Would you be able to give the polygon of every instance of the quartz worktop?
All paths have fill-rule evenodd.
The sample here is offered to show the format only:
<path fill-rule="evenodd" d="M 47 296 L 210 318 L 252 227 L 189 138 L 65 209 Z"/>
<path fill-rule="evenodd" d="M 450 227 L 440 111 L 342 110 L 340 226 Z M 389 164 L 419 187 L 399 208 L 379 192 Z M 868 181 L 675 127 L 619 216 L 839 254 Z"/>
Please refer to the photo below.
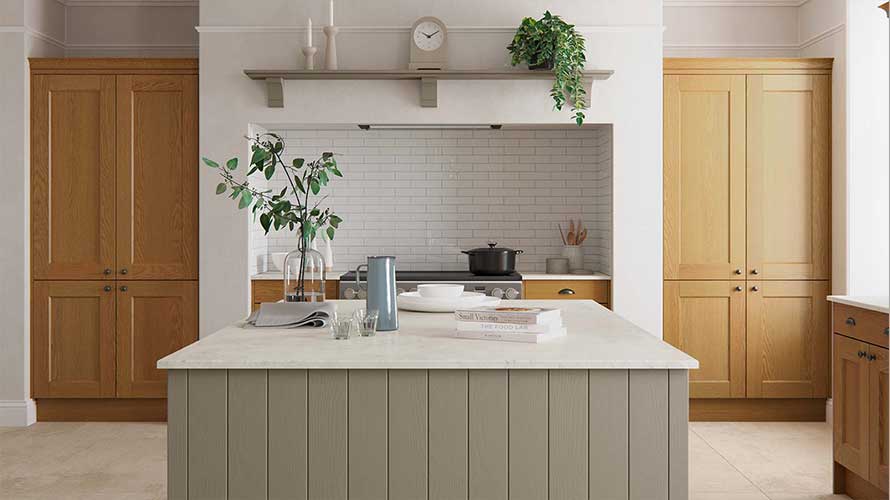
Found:
<path fill-rule="evenodd" d="M 838 295 L 833 295 L 826 297 L 830 302 L 843 304 L 851 306 L 883 313 L 890 313 L 890 299 L 886 296 L 860 296 Z"/>
<path fill-rule="evenodd" d="M 501 302 L 515 305 L 560 308 L 569 335 L 546 343 L 536 344 L 454 338 L 455 320 L 452 313 L 424 313 L 399 311 L 400 330 L 396 332 L 379 332 L 376 337 L 356 337 L 346 340 L 332 340 L 327 329 L 295 329 L 249 328 L 240 323 L 228 326 L 160 360 L 157 365 L 161 369 L 444 369 L 693 369 L 699 367 L 696 360 L 592 301 L 569 300 Z M 339 314 L 351 315 L 355 309 L 364 306 L 364 301 L 334 301 Z"/>
<path fill-rule="evenodd" d="M 522 280 L 534 281 L 535 280 L 576 280 L 580 281 L 584 280 L 588 281 L 593 280 L 611 280 L 611 276 L 602 273 L 582 274 L 553 274 L 530 272 L 521 272 Z M 283 273 L 279 271 L 268 271 L 261 273 L 255 274 L 251 276 L 252 280 L 283 280 Z M 337 279 L 348 271 L 334 270 L 326 273 L 328 279 Z"/>

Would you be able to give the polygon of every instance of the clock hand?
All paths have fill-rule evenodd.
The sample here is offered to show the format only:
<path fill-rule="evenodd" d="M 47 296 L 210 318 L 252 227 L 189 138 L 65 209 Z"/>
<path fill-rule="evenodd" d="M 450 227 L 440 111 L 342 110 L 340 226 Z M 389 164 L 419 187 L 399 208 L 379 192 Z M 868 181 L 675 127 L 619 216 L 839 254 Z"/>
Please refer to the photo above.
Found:
<path fill-rule="evenodd" d="M 427 36 L 430 38 L 435 35 L 439 33 L 440 32 L 438 29 L 437 31 L 430 35 Z"/>
<path fill-rule="evenodd" d="M 428 34 L 424 32 L 421 32 L 422 34 L 428 38 L 431 38 L 433 35 Z"/>

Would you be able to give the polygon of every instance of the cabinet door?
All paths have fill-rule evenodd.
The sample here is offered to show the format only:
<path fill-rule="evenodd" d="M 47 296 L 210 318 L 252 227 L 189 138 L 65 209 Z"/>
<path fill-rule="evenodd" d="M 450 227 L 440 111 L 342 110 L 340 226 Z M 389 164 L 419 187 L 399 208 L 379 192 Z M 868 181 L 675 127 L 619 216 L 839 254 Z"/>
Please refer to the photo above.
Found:
<path fill-rule="evenodd" d="M 749 282 L 747 296 L 747 396 L 753 398 L 819 398 L 828 396 L 829 346 L 829 332 L 828 281 Z"/>
<path fill-rule="evenodd" d="M 745 75 L 666 75 L 664 82 L 664 279 L 744 279 L 745 251 Z"/>
<path fill-rule="evenodd" d="M 32 283 L 32 329 L 31 346 L 33 398 L 92 398 L 113 397 L 115 392 L 114 347 L 115 297 L 111 282 L 44 281 Z"/>
<path fill-rule="evenodd" d="M 31 86 L 31 255 L 32 279 L 103 279 L 114 269 L 114 197 L 115 181 L 114 158 L 115 131 L 114 124 L 115 100 L 115 76 L 89 75 L 33 75 Z"/>
<path fill-rule="evenodd" d="M 117 172 L 118 186 L 117 209 L 117 260 L 119 277 L 130 279 L 197 279 L 197 170 L 198 166 L 197 137 L 197 77 L 177 75 L 122 75 L 117 77 Z"/>
<path fill-rule="evenodd" d="M 190 344 L 197 340 L 197 282 L 149 282 L 127 281 L 117 283 L 118 308 L 117 315 L 117 397 L 144 397 L 153 398 L 166 397 L 166 372 L 156 368 L 157 361 L 165 356 Z"/>
<path fill-rule="evenodd" d="M 745 397 L 745 296 L 743 285 L 727 281 L 717 282 L 669 282 L 664 283 L 664 340 L 700 361 L 700 368 L 689 372 L 691 398 L 716 398 Z"/>
<path fill-rule="evenodd" d="M 833 335 L 833 425 L 834 455 L 835 461 L 864 478 L 868 477 L 868 419 L 869 399 L 868 383 L 869 371 L 865 356 L 867 352 L 866 344 L 840 335 Z"/>
<path fill-rule="evenodd" d="M 890 469 L 888 465 L 890 461 L 890 455 L 888 435 L 890 414 L 890 402 L 888 402 L 888 390 L 890 390 L 890 374 L 888 350 L 874 346 L 869 346 L 868 370 L 869 384 L 868 388 L 869 420 L 868 431 L 869 451 L 869 481 L 887 492 L 890 479 Z"/>
<path fill-rule="evenodd" d="M 765 280 L 828 279 L 830 270 L 830 75 L 753 75 L 748 77 L 747 123 L 748 201 L 747 257 L 749 274 Z"/>

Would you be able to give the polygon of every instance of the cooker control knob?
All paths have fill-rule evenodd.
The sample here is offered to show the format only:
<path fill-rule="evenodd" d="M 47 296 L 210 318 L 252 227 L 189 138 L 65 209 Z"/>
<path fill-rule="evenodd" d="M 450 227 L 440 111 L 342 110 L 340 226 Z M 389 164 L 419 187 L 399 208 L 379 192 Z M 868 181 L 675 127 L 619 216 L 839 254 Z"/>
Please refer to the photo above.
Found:
<path fill-rule="evenodd" d="M 512 300 L 519 298 L 519 291 L 513 288 L 510 288 L 506 290 L 506 298 Z"/>
<path fill-rule="evenodd" d="M 358 298 L 361 299 L 366 299 L 367 297 L 367 291 L 362 289 L 358 291 Z"/>
<path fill-rule="evenodd" d="M 356 296 L 356 292 L 355 290 L 351 288 L 347 288 L 344 292 L 344 297 L 347 299 L 354 299 Z"/>
<path fill-rule="evenodd" d="M 495 288 L 491 290 L 491 296 L 494 297 L 499 298 L 503 298 L 504 296 L 504 291 L 500 288 Z"/>

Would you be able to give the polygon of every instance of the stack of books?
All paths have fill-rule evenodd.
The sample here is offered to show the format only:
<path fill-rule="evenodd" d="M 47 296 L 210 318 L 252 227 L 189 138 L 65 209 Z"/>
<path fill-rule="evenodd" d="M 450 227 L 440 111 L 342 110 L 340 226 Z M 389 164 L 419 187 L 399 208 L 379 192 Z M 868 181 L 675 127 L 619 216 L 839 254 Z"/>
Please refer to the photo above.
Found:
<path fill-rule="evenodd" d="M 562 323 L 561 313 L 559 309 L 525 307 L 482 307 L 484 308 L 459 309 L 454 312 L 457 323 L 456 337 L 463 338 L 492 340 L 516 342 L 537 343 L 544 342 L 565 336 L 567 332 Z"/>

